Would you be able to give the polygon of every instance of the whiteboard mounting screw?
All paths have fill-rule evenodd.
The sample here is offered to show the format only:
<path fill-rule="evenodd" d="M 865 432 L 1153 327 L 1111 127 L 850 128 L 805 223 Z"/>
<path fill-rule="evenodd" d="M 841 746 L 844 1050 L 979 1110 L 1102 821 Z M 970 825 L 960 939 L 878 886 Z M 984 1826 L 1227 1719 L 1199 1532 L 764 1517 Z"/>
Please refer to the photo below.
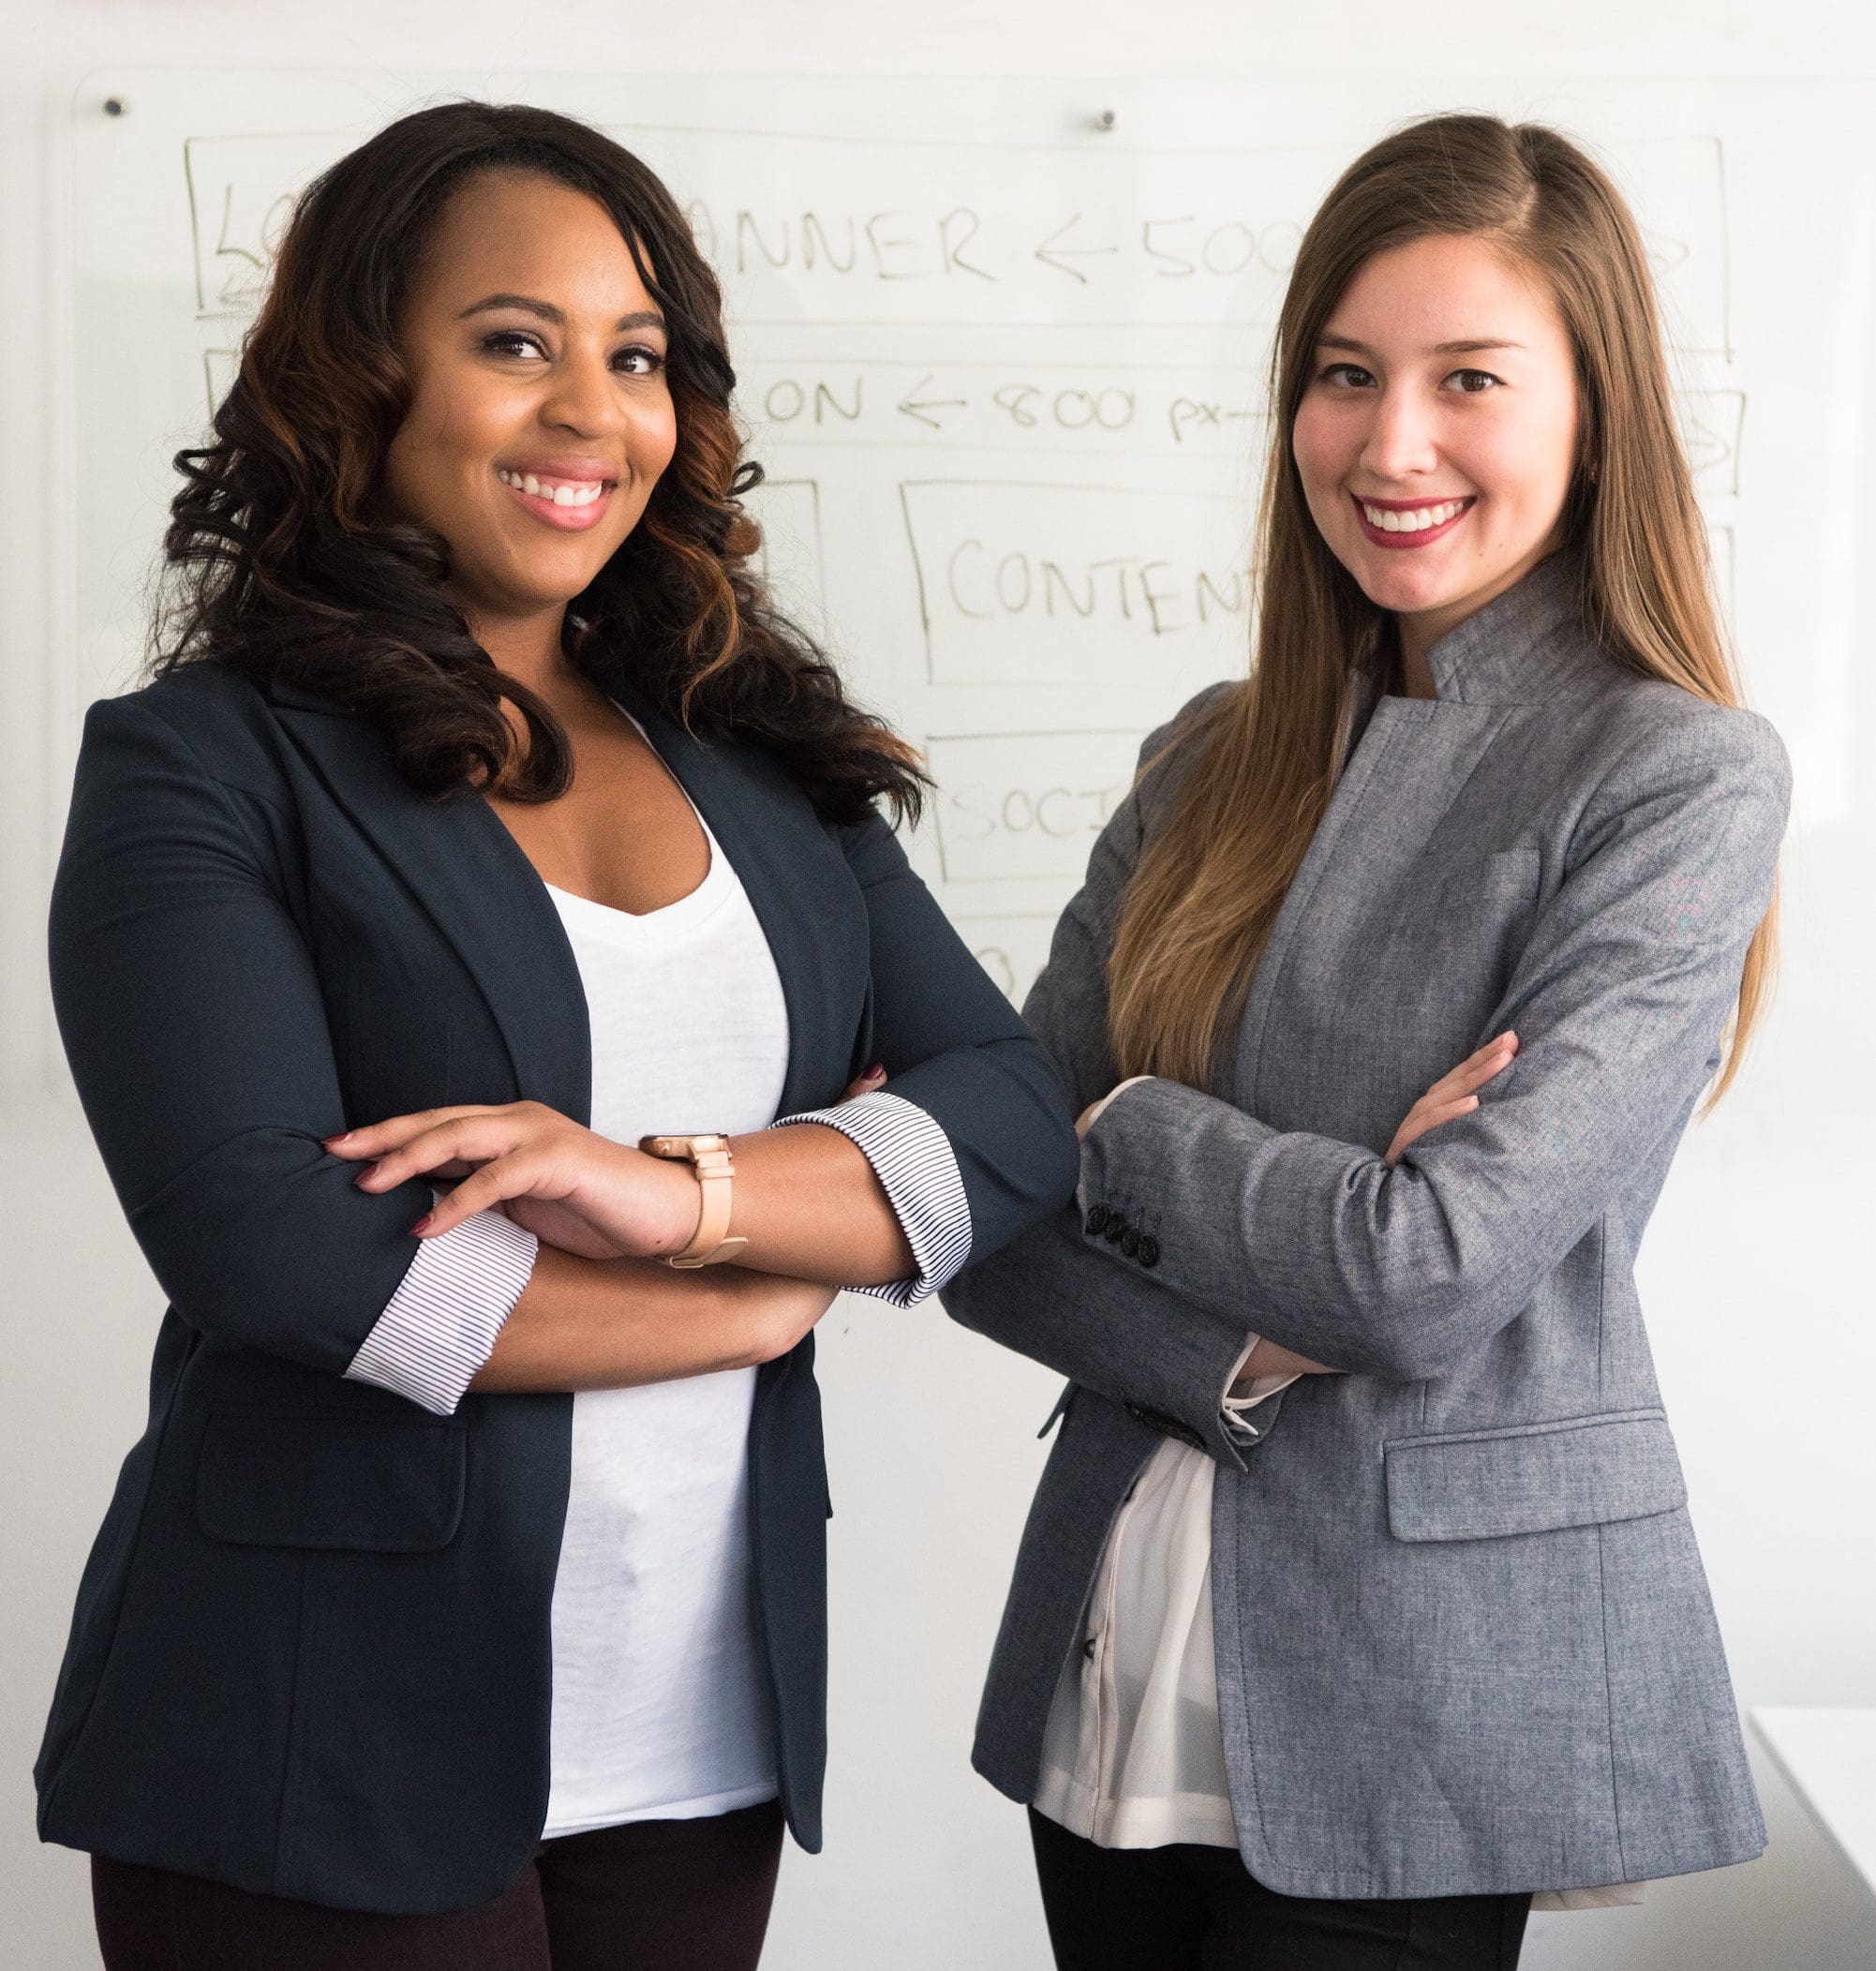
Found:
<path fill-rule="evenodd" d="M 1098 131 L 1110 132 L 1115 128 L 1117 121 L 1117 112 L 1109 107 L 1098 112 L 1093 119 L 1094 127 Z"/>
<path fill-rule="evenodd" d="M 127 113 L 129 106 L 127 100 L 119 96 L 110 96 L 103 100 L 102 109 L 105 115 L 112 117 L 120 117 Z"/>

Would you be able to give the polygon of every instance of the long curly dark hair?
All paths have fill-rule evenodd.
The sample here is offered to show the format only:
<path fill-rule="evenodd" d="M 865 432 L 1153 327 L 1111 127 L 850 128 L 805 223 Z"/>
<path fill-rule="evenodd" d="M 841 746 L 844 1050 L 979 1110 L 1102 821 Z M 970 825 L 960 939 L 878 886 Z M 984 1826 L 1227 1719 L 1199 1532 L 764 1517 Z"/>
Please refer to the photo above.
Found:
<path fill-rule="evenodd" d="M 402 117 L 330 168 L 299 199 L 236 379 L 213 419 L 214 441 L 175 456 L 186 484 L 171 504 L 153 671 L 211 662 L 263 683 L 280 679 L 348 706 L 383 731 L 405 780 L 436 799 L 474 787 L 538 802 L 565 791 L 573 766 L 565 733 L 541 698 L 498 670 L 444 592 L 450 550 L 434 531 L 386 520 L 379 498 L 384 458 L 411 397 L 395 331 L 406 288 L 446 202 L 473 173 L 517 170 L 542 174 L 594 199 L 610 213 L 666 321 L 677 447 L 638 525 L 567 612 L 568 661 L 596 682 L 621 669 L 658 707 L 700 735 L 756 743 L 779 757 L 829 821 L 856 822 L 882 800 L 897 820 L 916 819 L 927 780 L 913 747 L 850 700 L 826 654 L 775 609 L 752 561 L 761 533 L 740 502 L 763 476 L 741 454 L 719 287 L 670 191 L 640 160 L 592 127 L 534 107 L 454 102 Z M 500 706 L 506 696 L 529 732 L 522 746 Z"/>

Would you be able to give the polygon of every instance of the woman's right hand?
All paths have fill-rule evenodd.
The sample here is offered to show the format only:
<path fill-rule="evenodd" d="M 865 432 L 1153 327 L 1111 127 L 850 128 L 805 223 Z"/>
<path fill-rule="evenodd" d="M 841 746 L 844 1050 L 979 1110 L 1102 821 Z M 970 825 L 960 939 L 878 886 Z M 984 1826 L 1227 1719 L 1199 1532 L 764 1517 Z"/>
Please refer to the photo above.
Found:
<path fill-rule="evenodd" d="M 1394 1165 L 1405 1149 L 1433 1128 L 1478 1108 L 1478 1090 L 1509 1067 L 1520 1045 L 1515 1033 L 1509 1030 L 1482 1047 L 1437 1082 L 1416 1102 L 1399 1127 L 1385 1155 L 1388 1165 Z"/>

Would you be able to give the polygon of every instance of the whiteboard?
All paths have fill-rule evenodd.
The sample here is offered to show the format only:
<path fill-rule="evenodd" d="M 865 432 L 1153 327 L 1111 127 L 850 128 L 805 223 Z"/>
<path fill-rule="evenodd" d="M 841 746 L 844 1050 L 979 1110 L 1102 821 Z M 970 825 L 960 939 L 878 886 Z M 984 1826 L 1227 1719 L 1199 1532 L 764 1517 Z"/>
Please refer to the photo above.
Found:
<path fill-rule="evenodd" d="M 1417 79 L 1137 83 L 142 72 L 91 76 L 72 105 L 76 704 L 133 681 L 175 448 L 196 438 L 231 373 L 294 191 L 331 160 L 403 110 L 458 94 L 540 102 L 600 123 L 665 176 L 723 281 L 750 447 L 770 476 L 752 501 L 782 602 L 833 646 L 856 689 L 926 749 L 940 791 L 912 854 L 985 965 L 1020 999 L 1102 823 L 1127 787 L 1139 737 L 1211 679 L 1243 673 L 1250 633 L 1244 563 L 1267 426 L 1260 399 L 1271 329 L 1303 225 L 1355 152 L 1409 113 L 1463 106 L 1556 121 L 1594 145 L 1635 203 L 1668 313 L 1682 426 L 1755 699 L 1785 730 L 1813 827 L 1852 819 L 1856 665 L 1874 627 L 1865 553 L 1869 359 L 1876 348 L 1876 163 L 1857 140 L 1876 104 L 1869 82 L 1468 82 L 1457 105 Z"/>

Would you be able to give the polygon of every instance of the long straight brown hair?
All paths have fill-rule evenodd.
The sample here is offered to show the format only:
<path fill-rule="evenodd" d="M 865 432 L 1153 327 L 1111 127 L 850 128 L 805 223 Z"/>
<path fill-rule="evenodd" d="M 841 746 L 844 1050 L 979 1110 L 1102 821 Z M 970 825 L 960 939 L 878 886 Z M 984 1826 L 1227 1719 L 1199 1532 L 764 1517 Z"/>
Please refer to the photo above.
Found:
<path fill-rule="evenodd" d="M 1574 347 L 1582 454 L 1565 513 L 1566 546 L 1579 553 L 1585 620 L 1611 651 L 1636 669 L 1719 705 L 1739 705 L 1740 692 L 1713 599 L 1706 537 L 1676 426 L 1655 297 L 1637 226 L 1609 177 L 1566 137 L 1545 127 L 1467 114 L 1432 117 L 1389 136 L 1359 157 L 1332 189 L 1303 239 L 1277 326 L 1271 373 L 1273 439 L 1259 510 L 1255 562 L 1258 612 L 1251 677 L 1209 708 L 1183 741 L 1192 759 L 1167 826 L 1147 843 L 1123 903 L 1109 974 L 1110 1038 L 1117 1068 L 1208 1087 L 1275 918 L 1331 797 L 1357 664 L 1374 650 L 1387 620 L 1337 560 L 1309 514 L 1288 440 L 1322 331 L 1357 272 L 1377 254 L 1431 236 L 1476 237 L 1492 244 L 1545 279 Z M 1770 912 L 1751 940 L 1712 1099 L 1729 1085 L 1770 986 L 1776 925 Z"/>

